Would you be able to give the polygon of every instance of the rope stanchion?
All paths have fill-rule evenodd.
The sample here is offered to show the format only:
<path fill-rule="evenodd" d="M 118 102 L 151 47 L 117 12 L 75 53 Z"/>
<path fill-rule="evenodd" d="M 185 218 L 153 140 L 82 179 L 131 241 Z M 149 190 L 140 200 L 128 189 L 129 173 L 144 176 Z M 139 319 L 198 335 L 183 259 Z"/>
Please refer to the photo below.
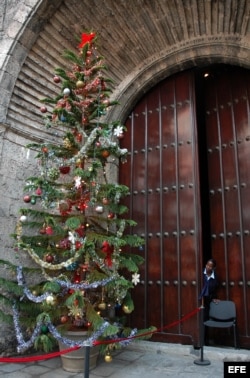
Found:
<path fill-rule="evenodd" d="M 179 320 L 173 322 L 161 328 L 155 329 L 151 331 L 146 332 L 137 334 L 132 336 L 107 340 L 93 341 L 92 346 L 93 347 L 104 344 L 110 344 L 117 343 L 129 340 L 140 338 L 151 335 L 155 333 L 160 332 L 173 327 L 187 320 L 192 317 L 199 312 L 202 308 L 197 308 L 184 316 Z M 43 355 L 34 356 L 14 357 L 0 357 L 0 363 L 23 363 L 39 361 L 54 358 L 60 356 L 60 355 L 69 353 L 73 351 L 82 348 L 79 346 L 75 346 L 61 351 L 59 351 Z M 90 346 L 85 348 L 90 350 Z"/>
<path fill-rule="evenodd" d="M 198 359 L 194 360 L 194 364 L 206 366 L 211 364 L 212 363 L 208 360 L 205 360 L 204 357 L 204 335 L 205 337 L 204 328 L 204 298 L 202 298 L 202 304 L 200 308 L 200 347 L 200 359 Z"/>

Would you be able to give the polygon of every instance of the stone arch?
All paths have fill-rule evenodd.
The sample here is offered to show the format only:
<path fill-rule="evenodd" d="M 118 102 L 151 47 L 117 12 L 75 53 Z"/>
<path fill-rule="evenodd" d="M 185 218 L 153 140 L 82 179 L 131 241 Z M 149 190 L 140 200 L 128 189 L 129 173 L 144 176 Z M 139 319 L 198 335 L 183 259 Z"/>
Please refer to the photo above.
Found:
<path fill-rule="evenodd" d="M 122 81 L 115 91 L 114 96 L 120 102 L 121 106 L 117 108 L 109 114 L 110 118 L 125 120 L 126 117 L 140 97 L 161 80 L 173 74 L 190 68 L 206 66 L 220 63 L 233 65 L 250 69 L 250 61 L 249 57 L 250 51 L 246 45 L 240 43 L 241 37 L 232 35 L 224 36 L 219 35 L 217 36 L 203 37 L 192 40 L 185 41 L 179 45 L 172 46 L 171 51 L 167 50 L 161 53 L 159 57 L 153 61 L 143 62 L 143 66 L 131 73 L 130 77 Z M 227 45 L 226 50 L 222 47 Z"/>

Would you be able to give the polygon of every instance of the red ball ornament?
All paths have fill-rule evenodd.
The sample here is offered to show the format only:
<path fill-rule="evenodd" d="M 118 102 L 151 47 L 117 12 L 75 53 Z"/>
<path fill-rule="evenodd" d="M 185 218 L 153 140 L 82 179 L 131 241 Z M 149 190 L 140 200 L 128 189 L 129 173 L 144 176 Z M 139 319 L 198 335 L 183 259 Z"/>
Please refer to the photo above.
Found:
<path fill-rule="evenodd" d="M 46 228 L 41 228 L 39 231 L 40 234 L 42 235 L 46 234 Z"/>
<path fill-rule="evenodd" d="M 60 166 L 59 169 L 62 174 L 68 174 L 70 171 L 70 167 L 68 166 Z"/>
<path fill-rule="evenodd" d="M 53 228 L 51 226 L 47 226 L 45 230 L 46 230 L 46 234 L 48 235 L 52 235 L 53 233 Z"/>
<path fill-rule="evenodd" d="M 53 81 L 56 83 L 60 83 L 61 80 L 59 76 L 54 76 Z"/>
<path fill-rule="evenodd" d="M 52 255 L 48 254 L 45 256 L 45 258 L 46 262 L 51 263 L 54 261 L 54 257 Z"/>
<path fill-rule="evenodd" d="M 23 198 L 23 200 L 24 202 L 29 203 L 31 200 L 31 196 L 27 195 L 26 194 Z"/>
<path fill-rule="evenodd" d="M 103 150 L 101 154 L 102 154 L 102 157 L 106 158 L 110 156 L 110 152 L 107 150 Z"/>
<path fill-rule="evenodd" d="M 62 325 L 63 324 L 64 324 L 68 322 L 68 316 L 66 315 L 62 315 L 60 319 Z"/>
<path fill-rule="evenodd" d="M 81 248 L 82 244 L 80 241 L 76 241 L 75 244 L 76 251 L 77 250 L 79 250 Z"/>
<path fill-rule="evenodd" d="M 108 214 L 108 219 L 113 219 L 115 216 L 115 214 L 111 212 Z"/>
<path fill-rule="evenodd" d="M 46 106 L 42 106 L 41 108 L 40 106 L 40 110 L 42 113 L 46 113 L 47 111 L 47 107 Z"/>
<path fill-rule="evenodd" d="M 35 195 L 41 196 L 42 192 L 42 189 L 41 188 L 37 188 L 35 192 L 37 194 Z"/>
<path fill-rule="evenodd" d="M 104 198 L 103 197 L 102 202 L 104 205 L 108 205 L 109 203 L 109 202 L 108 198 Z"/>
<path fill-rule="evenodd" d="M 76 137 L 76 138 L 78 142 L 82 142 L 82 134 L 80 133 L 78 133 Z"/>
<path fill-rule="evenodd" d="M 44 153 L 48 153 L 48 148 L 44 146 L 45 147 L 42 147 L 41 151 Z"/>

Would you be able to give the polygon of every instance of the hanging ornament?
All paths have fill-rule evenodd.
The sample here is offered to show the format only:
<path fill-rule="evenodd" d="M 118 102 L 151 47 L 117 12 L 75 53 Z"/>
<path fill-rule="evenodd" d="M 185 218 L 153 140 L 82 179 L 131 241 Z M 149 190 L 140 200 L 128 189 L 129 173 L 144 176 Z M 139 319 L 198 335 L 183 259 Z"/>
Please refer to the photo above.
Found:
<path fill-rule="evenodd" d="M 54 261 L 54 257 L 50 254 L 46 254 L 45 259 L 46 262 L 51 263 Z"/>
<path fill-rule="evenodd" d="M 79 158 L 79 159 L 76 160 L 76 167 L 80 168 L 84 168 L 84 161 L 83 160 Z"/>
<path fill-rule="evenodd" d="M 65 238 L 60 241 L 59 242 L 59 247 L 60 249 L 69 250 L 71 246 L 71 244 L 68 238 Z"/>
<path fill-rule="evenodd" d="M 102 157 L 107 158 L 110 156 L 110 152 L 107 150 L 103 150 L 101 153 Z"/>
<path fill-rule="evenodd" d="M 45 230 L 46 230 L 46 234 L 48 235 L 52 235 L 53 233 L 53 228 L 51 226 L 47 226 Z"/>
<path fill-rule="evenodd" d="M 78 250 L 82 247 L 82 243 L 80 241 L 76 241 L 75 243 L 75 247 L 77 251 Z"/>
<path fill-rule="evenodd" d="M 69 96 L 71 91 L 70 90 L 69 88 L 65 88 L 63 91 L 64 96 Z"/>
<path fill-rule="evenodd" d="M 70 213 L 72 209 L 72 205 L 70 200 L 63 200 L 59 202 L 58 208 L 61 215 L 65 216 L 69 214 L 70 214 Z"/>
<path fill-rule="evenodd" d="M 76 138 L 79 143 L 82 142 L 82 134 L 80 133 L 78 133 L 76 137 Z"/>
<path fill-rule="evenodd" d="M 58 82 L 59 84 L 61 80 L 59 76 L 54 76 L 53 81 L 58 84 Z"/>
<path fill-rule="evenodd" d="M 101 301 L 98 305 L 98 308 L 101 310 L 105 310 L 106 308 L 106 303 L 102 301 L 102 303 Z"/>
<path fill-rule="evenodd" d="M 47 111 L 47 107 L 46 106 L 42 106 L 41 108 L 40 106 L 40 110 L 42 113 L 46 113 Z"/>
<path fill-rule="evenodd" d="M 41 333 L 43 334 L 47 334 L 49 331 L 48 327 L 46 325 L 42 325 L 41 328 Z"/>
<path fill-rule="evenodd" d="M 31 199 L 31 201 L 30 201 L 32 205 L 35 205 L 36 203 L 36 197 L 33 196 Z"/>
<path fill-rule="evenodd" d="M 21 215 L 20 220 L 23 224 L 24 223 L 27 221 L 27 216 L 25 215 Z"/>
<path fill-rule="evenodd" d="M 44 227 L 40 229 L 39 232 L 41 235 L 47 234 L 46 233 L 46 227 Z"/>
<path fill-rule="evenodd" d="M 109 202 L 108 198 L 104 198 L 103 197 L 102 202 L 104 205 L 108 205 L 109 203 Z"/>
<path fill-rule="evenodd" d="M 29 203 L 31 200 L 31 196 L 27 195 L 26 194 L 23 198 L 23 200 L 24 202 Z"/>
<path fill-rule="evenodd" d="M 110 353 L 107 353 L 104 358 L 105 362 L 109 363 L 112 362 L 112 357 Z"/>
<path fill-rule="evenodd" d="M 101 248 L 102 252 L 106 254 L 106 256 L 104 260 L 105 264 L 110 267 L 112 266 L 112 255 L 114 251 L 114 247 L 110 245 L 107 241 L 104 241 Z"/>
<path fill-rule="evenodd" d="M 69 138 L 65 137 L 63 141 L 63 145 L 66 149 L 70 149 L 74 146 L 73 145 Z"/>
<path fill-rule="evenodd" d="M 47 296 L 46 299 L 46 303 L 49 305 L 54 305 L 56 302 L 56 298 L 52 295 L 51 294 Z"/>
<path fill-rule="evenodd" d="M 103 213 L 104 209 L 103 206 L 99 205 L 97 207 L 96 205 L 95 211 L 100 214 Z"/>
<path fill-rule="evenodd" d="M 62 315 L 60 319 L 61 324 L 63 324 L 67 323 L 69 319 L 67 315 Z"/>
<path fill-rule="evenodd" d="M 70 171 L 70 166 L 60 166 L 59 169 L 62 174 L 68 174 Z"/>
<path fill-rule="evenodd" d="M 77 89 L 82 88 L 86 85 L 85 84 L 84 81 L 80 80 L 79 79 L 76 83 L 76 88 L 79 88 Z"/>
<path fill-rule="evenodd" d="M 79 237 L 83 238 L 85 235 L 85 227 L 86 226 L 82 225 L 75 230 L 79 236 Z"/>
<path fill-rule="evenodd" d="M 76 176 L 75 178 L 74 176 L 75 186 L 77 189 L 81 188 L 82 184 L 82 180 L 80 176 Z"/>
<path fill-rule="evenodd" d="M 48 147 L 44 146 L 43 146 L 41 150 L 44 154 L 47 154 L 48 152 Z"/>
<path fill-rule="evenodd" d="M 35 192 L 37 194 L 35 195 L 41 196 L 42 192 L 42 190 L 39 186 L 39 188 L 37 188 Z"/>
<path fill-rule="evenodd" d="M 115 214 L 111 212 L 108 214 L 108 219 L 113 219 L 115 216 Z"/>
<path fill-rule="evenodd" d="M 132 283 L 136 286 L 140 281 L 140 274 L 136 273 L 133 273 L 132 276 Z"/>
<path fill-rule="evenodd" d="M 74 273 L 73 282 L 76 283 L 80 283 L 81 281 L 81 276 L 78 270 Z"/>
<path fill-rule="evenodd" d="M 121 126 L 117 126 L 114 130 L 114 135 L 118 138 L 120 139 L 123 138 L 124 134 L 123 133 L 123 127 Z"/>
<path fill-rule="evenodd" d="M 123 312 L 127 314 L 130 314 L 133 310 L 128 307 L 127 305 L 123 305 L 122 308 Z"/>

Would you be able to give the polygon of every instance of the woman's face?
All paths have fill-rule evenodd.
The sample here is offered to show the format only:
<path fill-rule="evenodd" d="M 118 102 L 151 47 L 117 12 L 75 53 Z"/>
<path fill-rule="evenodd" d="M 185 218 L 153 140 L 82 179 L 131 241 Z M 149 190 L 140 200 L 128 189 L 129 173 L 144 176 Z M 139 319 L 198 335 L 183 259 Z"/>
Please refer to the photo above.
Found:
<path fill-rule="evenodd" d="M 214 268 L 213 262 L 212 261 L 208 261 L 205 268 L 206 268 L 206 272 L 209 274 L 211 274 Z"/>

